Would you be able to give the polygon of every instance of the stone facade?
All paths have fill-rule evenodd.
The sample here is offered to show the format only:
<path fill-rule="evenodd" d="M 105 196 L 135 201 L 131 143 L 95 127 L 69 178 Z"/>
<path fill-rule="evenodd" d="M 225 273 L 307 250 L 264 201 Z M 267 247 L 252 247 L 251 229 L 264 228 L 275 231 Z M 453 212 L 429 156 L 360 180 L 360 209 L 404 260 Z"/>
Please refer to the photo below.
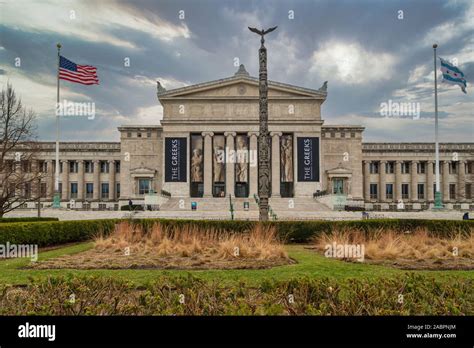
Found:
<path fill-rule="evenodd" d="M 120 143 L 61 143 L 60 154 L 63 169 L 60 175 L 62 205 L 94 209 L 115 209 L 131 200 L 137 204 L 143 203 L 146 196 L 155 193 L 159 204 L 165 204 L 168 198 L 213 197 L 217 200 L 227 196 L 253 198 L 257 193 L 258 167 L 252 164 L 252 154 L 257 152 L 257 138 L 259 129 L 258 90 L 258 79 L 250 76 L 242 65 L 233 77 L 166 91 L 158 82 L 158 99 L 164 110 L 161 125 L 119 126 Z M 321 106 L 327 97 L 326 84 L 318 90 L 269 81 L 269 129 L 271 137 L 271 198 L 319 198 L 342 193 L 349 202 L 365 205 L 369 209 L 400 209 L 401 205 L 411 209 L 428 208 L 434 199 L 433 175 L 434 144 L 422 143 L 363 143 L 363 127 L 351 125 L 325 125 L 321 115 Z M 473 202 L 474 164 L 474 143 L 441 143 L 441 190 L 445 204 L 449 207 L 469 209 Z M 47 195 L 42 199 L 47 206 L 51 202 L 54 188 L 54 143 L 41 143 L 40 161 L 45 161 L 47 174 L 43 179 L 47 186 Z M 307 160 L 298 148 L 311 138 L 313 162 L 319 158 L 313 180 L 302 181 L 302 170 Z M 248 168 L 228 159 L 233 151 L 238 152 L 239 146 L 251 151 L 247 152 Z M 220 143 L 225 144 L 223 175 L 214 175 Z M 169 179 L 166 174 L 167 168 L 174 166 L 174 161 L 181 163 L 183 170 L 177 167 L 170 170 L 181 170 L 179 180 Z M 185 148 L 179 149 L 181 158 L 175 158 L 175 149 L 169 150 L 166 144 L 180 138 Z M 203 169 L 202 182 L 191 181 L 191 170 Z M 202 148 L 194 149 L 192 139 L 197 139 Z M 166 151 L 170 151 L 171 162 L 167 163 Z M 246 170 L 245 175 L 238 174 L 238 170 Z M 287 156 L 282 162 L 283 148 Z M 214 182 L 215 177 L 223 178 L 218 182 Z M 195 160 L 198 167 L 191 167 Z M 288 150 L 294 154 L 288 157 Z"/>

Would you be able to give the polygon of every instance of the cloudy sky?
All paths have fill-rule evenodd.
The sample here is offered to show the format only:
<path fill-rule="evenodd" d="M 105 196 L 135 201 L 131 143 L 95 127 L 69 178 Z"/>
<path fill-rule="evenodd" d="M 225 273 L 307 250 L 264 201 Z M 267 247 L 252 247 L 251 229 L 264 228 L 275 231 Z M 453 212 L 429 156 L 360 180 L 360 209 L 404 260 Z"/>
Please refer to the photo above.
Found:
<path fill-rule="evenodd" d="M 266 27 L 278 25 L 278 30 L 268 36 L 267 46 L 269 53 L 269 76 L 271 80 L 317 89 L 328 79 L 328 99 L 323 105 L 322 116 L 326 124 L 353 124 L 366 126 L 365 141 L 432 141 L 434 132 L 433 61 L 432 43 L 438 43 L 439 56 L 456 62 L 467 78 L 468 94 L 463 94 L 458 86 L 439 83 L 439 111 L 442 142 L 473 141 L 474 135 L 474 0 L 342 1 L 271 1 L 217 0 L 91 1 L 87 0 L 43 1 L 8 0 L 0 2 L 0 75 L 3 88 L 10 82 L 26 104 L 38 113 L 38 133 L 42 140 L 54 140 L 54 109 L 56 100 L 57 42 L 62 44 L 62 55 L 79 64 L 89 64 L 98 67 L 100 85 L 84 86 L 64 81 L 61 87 L 61 97 L 70 101 L 95 102 L 96 114 L 94 120 L 83 117 L 62 118 L 62 139 L 67 140 L 118 141 L 117 126 L 124 124 L 158 124 L 163 114 L 156 97 L 156 81 L 160 80 L 167 89 L 228 77 L 236 71 L 235 62 L 243 63 L 252 76 L 258 76 L 258 38 L 247 30 L 247 26 Z M 380 115 L 381 104 L 390 102 L 420 104 L 420 117 L 384 117 Z"/>

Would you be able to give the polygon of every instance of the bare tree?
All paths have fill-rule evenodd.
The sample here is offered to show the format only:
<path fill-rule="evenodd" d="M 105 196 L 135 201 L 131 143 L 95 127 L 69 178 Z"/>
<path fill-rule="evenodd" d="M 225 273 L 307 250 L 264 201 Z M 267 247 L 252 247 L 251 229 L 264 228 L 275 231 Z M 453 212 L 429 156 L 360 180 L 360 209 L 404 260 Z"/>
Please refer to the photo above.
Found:
<path fill-rule="evenodd" d="M 41 194 L 42 164 L 36 160 L 36 155 L 39 149 L 36 139 L 35 114 L 32 109 L 26 110 L 21 101 L 17 96 L 11 84 L 7 82 L 7 87 L 2 89 L 0 101 L 1 106 L 0 123 L 0 217 L 9 212 L 19 207 L 26 202 L 36 200 Z"/>

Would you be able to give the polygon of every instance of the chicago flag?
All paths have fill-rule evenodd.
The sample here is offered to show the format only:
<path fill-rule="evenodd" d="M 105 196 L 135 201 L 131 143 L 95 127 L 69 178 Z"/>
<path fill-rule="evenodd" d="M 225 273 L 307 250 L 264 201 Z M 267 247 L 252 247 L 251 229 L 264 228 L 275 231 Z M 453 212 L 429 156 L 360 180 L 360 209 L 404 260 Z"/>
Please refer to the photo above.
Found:
<path fill-rule="evenodd" d="M 441 58 L 440 57 L 441 63 L 441 70 L 443 74 L 443 81 L 449 83 L 459 85 L 464 93 L 468 93 L 466 91 L 467 83 L 466 85 L 466 80 L 464 76 L 464 74 L 460 69 L 449 62 Z"/>

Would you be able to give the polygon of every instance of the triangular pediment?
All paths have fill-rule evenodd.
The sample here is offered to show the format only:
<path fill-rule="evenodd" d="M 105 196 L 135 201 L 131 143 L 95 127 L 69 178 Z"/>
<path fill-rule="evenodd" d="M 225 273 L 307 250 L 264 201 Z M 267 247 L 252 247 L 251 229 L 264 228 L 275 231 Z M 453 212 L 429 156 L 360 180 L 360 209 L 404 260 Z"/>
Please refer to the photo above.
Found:
<path fill-rule="evenodd" d="M 172 90 L 158 92 L 159 99 L 204 98 L 220 99 L 249 98 L 258 98 L 259 94 L 259 82 L 257 78 L 246 76 L 235 76 L 230 78 L 203 83 Z M 305 98 L 326 99 L 326 91 L 313 90 L 285 84 L 269 81 L 268 86 L 268 94 L 269 98 Z"/>

